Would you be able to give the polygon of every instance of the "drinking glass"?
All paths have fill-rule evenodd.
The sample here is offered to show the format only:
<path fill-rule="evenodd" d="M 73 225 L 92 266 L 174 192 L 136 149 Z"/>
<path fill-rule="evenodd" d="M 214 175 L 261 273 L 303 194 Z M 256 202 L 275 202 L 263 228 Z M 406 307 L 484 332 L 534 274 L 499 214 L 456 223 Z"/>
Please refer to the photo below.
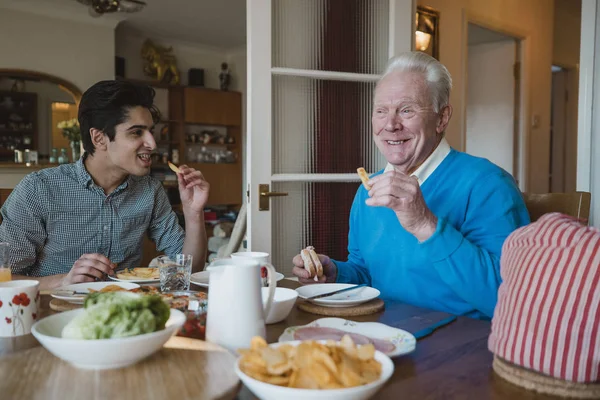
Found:
<path fill-rule="evenodd" d="M 5 242 L 0 242 L 0 282 L 11 281 L 11 272 L 9 262 L 9 243 Z"/>
<path fill-rule="evenodd" d="M 174 291 L 180 291 L 189 290 L 193 256 L 186 254 L 175 254 L 174 260 L 166 256 L 161 256 L 157 258 L 160 278 L 160 286 L 161 292 Z"/>

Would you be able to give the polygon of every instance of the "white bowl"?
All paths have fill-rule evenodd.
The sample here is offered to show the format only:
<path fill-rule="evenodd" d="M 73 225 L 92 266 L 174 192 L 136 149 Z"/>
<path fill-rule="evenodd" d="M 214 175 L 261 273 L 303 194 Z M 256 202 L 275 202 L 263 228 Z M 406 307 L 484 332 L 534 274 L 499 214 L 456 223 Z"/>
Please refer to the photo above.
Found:
<path fill-rule="evenodd" d="M 295 304 L 298 294 L 295 290 L 284 288 L 276 287 L 273 302 L 269 314 L 266 318 L 265 324 L 272 324 L 277 323 L 283 320 L 288 316 Z M 268 287 L 262 287 L 262 293 L 263 305 L 267 301 L 269 289 Z"/>
<path fill-rule="evenodd" d="M 95 370 L 121 368 L 135 363 L 159 350 L 164 344 L 184 323 L 186 319 L 184 314 L 180 311 L 171 308 L 170 317 L 166 324 L 165 329 L 151 333 L 122 338 L 93 340 L 67 339 L 61 337 L 62 330 L 72 319 L 81 313 L 85 312 L 85 308 L 57 314 L 47 317 L 35 323 L 32 328 L 32 334 L 44 347 L 54 355 L 78 368 Z"/>
<path fill-rule="evenodd" d="M 239 367 L 240 357 L 235 364 L 235 371 L 242 381 L 248 388 L 252 392 L 258 397 L 263 400 L 278 400 L 282 399 L 289 400 L 317 399 L 336 400 L 363 400 L 372 397 L 387 382 L 394 372 L 394 365 L 390 358 L 377 350 L 374 358 L 381 363 L 382 367 L 381 375 L 379 379 L 366 385 L 341 389 L 328 389 L 320 390 L 292 388 L 279 386 L 262 382 L 246 375 Z M 293 341 L 284 343 L 297 346 L 302 341 Z M 270 347 L 276 348 L 283 344 L 283 343 L 270 344 Z"/>

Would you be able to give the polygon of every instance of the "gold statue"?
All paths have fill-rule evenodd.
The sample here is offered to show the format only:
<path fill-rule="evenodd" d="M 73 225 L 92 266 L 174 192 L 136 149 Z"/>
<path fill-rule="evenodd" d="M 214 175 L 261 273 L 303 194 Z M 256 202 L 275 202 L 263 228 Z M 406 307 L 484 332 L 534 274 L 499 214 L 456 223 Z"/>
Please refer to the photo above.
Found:
<path fill-rule="evenodd" d="M 175 84 L 179 84 L 180 80 L 179 72 L 176 63 L 176 59 L 172 53 L 172 47 L 166 48 L 155 44 L 149 39 L 147 39 L 142 46 L 141 54 L 144 62 L 144 73 L 148 76 L 162 83 Z"/>

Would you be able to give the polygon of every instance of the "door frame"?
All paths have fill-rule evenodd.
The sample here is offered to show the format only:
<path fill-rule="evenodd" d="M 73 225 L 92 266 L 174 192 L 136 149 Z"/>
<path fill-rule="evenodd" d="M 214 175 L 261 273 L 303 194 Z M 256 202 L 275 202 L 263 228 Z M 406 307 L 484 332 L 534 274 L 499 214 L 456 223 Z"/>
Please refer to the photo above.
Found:
<path fill-rule="evenodd" d="M 460 118 L 461 124 L 461 148 L 466 150 L 466 132 L 468 84 L 468 24 L 471 23 L 479 26 L 515 38 L 517 45 L 517 59 L 519 63 L 517 90 L 519 96 L 515 100 L 515 105 L 519 109 L 515 114 L 517 120 L 515 124 L 515 145 L 518 149 L 515 159 L 515 169 L 517 182 L 521 191 L 526 192 L 529 186 L 529 162 L 530 135 L 529 131 L 530 111 L 530 97 L 528 67 L 532 52 L 531 39 L 531 32 L 518 26 L 495 20 L 464 9 L 462 13 L 462 29 L 463 33 L 461 75 L 464 82 L 461 89 L 463 102 Z"/>
<path fill-rule="evenodd" d="M 596 227 L 600 227 L 600 167 L 600 140 L 598 130 L 600 126 L 600 102 L 597 98 L 600 94 L 600 72 L 597 67 L 600 62 L 600 31 L 598 27 L 600 23 L 600 7 L 595 0 L 582 0 L 581 25 L 581 36 L 579 70 L 578 126 L 577 143 L 577 190 L 591 193 L 592 201 L 590 209 L 590 215 L 589 224 Z"/>

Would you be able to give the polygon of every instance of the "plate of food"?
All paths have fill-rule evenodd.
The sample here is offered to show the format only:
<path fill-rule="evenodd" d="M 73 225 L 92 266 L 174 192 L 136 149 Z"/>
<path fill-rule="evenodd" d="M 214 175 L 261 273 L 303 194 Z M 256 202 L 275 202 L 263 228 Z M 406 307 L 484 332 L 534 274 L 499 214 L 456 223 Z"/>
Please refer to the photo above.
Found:
<path fill-rule="evenodd" d="M 130 268 L 121 270 L 116 272 L 114 277 L 109 275 L 109 278 L 115 281 L 124 282 L 147 283 L 159 283 L 160 279 L 159 268 L 151 267 L 143 268 L 139 267 L 137 268 Z"/>
<path fill-rule="evenodd" d="M 209 286 L 209 280 L 210 272 L 208 271 L 203 271 L 192 274 L 190 278 L 190 282 L 194 284 L 199 286 L 208 288 Z M 276 280 L 277 282 L 283 279 L 284 279 L 284 275 L 282 273 L 276 272 Z M 263 282 L 264 284 L 264 279 Z"/>
<path fill-rule="evenodd" d="M 357 322 L 340 318 L 321 318 L 303 326 L 298 326 L 288 327 L 279 338 L 278 342 L 286 342 L 300 340 L 331 340 L 338 341 L 342 339 L 345 335 L 349 335 L 357 345 L 369 344 L 373 344 L 376 350 L 380 351 L 390 357 L 395 357 L 410 353 L 416 349 L 416 338 L 409 332 L 380 323 L 374 322 Z"/>
<path fill-rule="evenodd" d="M 235 371 L 245 385 L 258 397 L 265 400 L 286 399 L 362 400 L 373 397 L 392 375 L 394 371 L 394 365 L 388 356 L 376 350 L 372 344 L 358 345 L 348 336 L 344 336 L 339 342 L 331 341 L 295 341 L 268 345 L 262 338 L 256 337 L 251 340 L 250 349 L 240 349 L 241 356 L 235 366 Z"/>
<path fill-rule="evenodd" d="M 380 295 L 380 291 L 374 288 L 367 286 L 362 286 L 350 284 L 328 283 L 324 284 L 312 284 L 303 286 L 296 288 L 300 298 L 304 299 L 314 304 L 329 307 L 349 307 L 358 305 L 367 302 L 376 298 Z M 356 289 L 346 291 L 326 297 L 313 298 L 313 297 L 335 292 L 344 289 L 348 289 L 356 286 Z"/>
<path fill-rule="evenodd" d="M 195 310 L 207 307 L 206 301 L 207 297 L 206 293 L 188 290 L 186 291 L 179 291 L 161 292 L 157 287 L 151 286 L 142 286 L 135 289 L 130 290 L 130 292 L 144 294 L 155 294 L 160 296 L 170 307 L 183 311 L 187 311 L 189 308 Z M 195 303 L 190 304 L 193 300 Z"/>
<path fill-rule="evenodd" d="M 140 285 L 130 282 L 91 282 L 87 283 L 80 283 L 63 286 L 52 291 L 51 296 L 55 298 L 69 302 L 73 304 L 83 304 L 86 296 L 92 293 L 99 292 L 104 293 L 108 292 L 125 291 L 140 288 Z"/>

